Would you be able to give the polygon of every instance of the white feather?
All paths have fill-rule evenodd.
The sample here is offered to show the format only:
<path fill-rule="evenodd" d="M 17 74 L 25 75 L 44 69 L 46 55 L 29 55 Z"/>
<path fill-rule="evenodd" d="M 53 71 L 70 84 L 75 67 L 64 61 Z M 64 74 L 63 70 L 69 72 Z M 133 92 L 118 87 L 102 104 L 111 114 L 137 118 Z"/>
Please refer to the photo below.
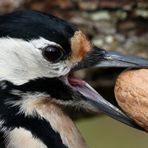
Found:
<path fill-rule="evenodd" d="M 6 143 L 6 148 L 31 148 L 29 147 L 34 148 L 47 148 L 47 147 L 40 139 L 33 137 L 32 133 L 29 131 L 23 128 L 14 128 L 14 129 L 6 133 L 5 134 L 6 138 L 7 136 Z"/>
<path fill-rule="evenodd" d="M 71 65 L 68 60 L 62 61 L 58 63 L 53 64 L 43 58 L 41 51 L 37 48 L 42 48 L 48 45 L 52 45 L 57 43 L 48 41 L 48 40 L 41 38 L 33 40 L 29 42 L 20 39 L 6 38 L 1 38 L 0 41 L 0 80 L 7 80 L 12 82 L 15 84 L 19 85 L 28 82 L 29 80 L 38 78 L 43 77 L 58 77 L 66 74 L 70 71 Z M 59 46 L 61 45 L 56 45 Z"/>

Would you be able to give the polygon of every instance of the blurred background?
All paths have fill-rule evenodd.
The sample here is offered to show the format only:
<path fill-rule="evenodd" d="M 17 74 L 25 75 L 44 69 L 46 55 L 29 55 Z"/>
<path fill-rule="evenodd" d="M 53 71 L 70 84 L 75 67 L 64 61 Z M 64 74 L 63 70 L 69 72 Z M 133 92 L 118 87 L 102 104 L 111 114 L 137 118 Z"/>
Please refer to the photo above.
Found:
<path fill-rule="evenodd" d="M 148 58 L 148 0 L 0 0 L 0 15 L 17 10 L 28 9 L 37 10 L 49 13 L 69 21 L 76 25 L 84 32 L 94 45 L 109 50 L 117 51 L 122 53 L 127 54 L 137 55 L 143 57 Z M 80 116 L 73 114 L 74 118 L 78 120 L 76 123 L 88 144 L 90 148 L 100 148 L 98 147 L 107 148 L 144 148 L 148 147 L 148 135 L 145 133 L 131 128 L 126 126 L 103 115 L 90 117 L 87 113 L 84 118 Z M 116 78 L 123 69 L 96 69 L 79 71 L 74 74 L 86 80 L 104 97 L 111 102 L 117 105 L 114 96 L 114 86 Z"/>

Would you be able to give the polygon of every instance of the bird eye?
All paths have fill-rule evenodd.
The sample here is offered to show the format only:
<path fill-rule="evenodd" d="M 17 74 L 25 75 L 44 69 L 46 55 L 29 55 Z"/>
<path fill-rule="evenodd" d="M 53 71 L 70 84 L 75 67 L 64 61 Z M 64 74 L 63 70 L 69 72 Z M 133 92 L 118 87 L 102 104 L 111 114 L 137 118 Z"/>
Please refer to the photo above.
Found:
<path fill-rule="evenodd" d="M 61 61 L 61 57 L 62 59 L 64 52 L 63 54 L 63 49 L 59 47 L 55 46 L 47 46 L 49 47 L 45 47 L 43 50 L 43 53 L 42 53 L 45 59 L 51 62 L 55 63 L 59 61 L 60 59 Z"/>

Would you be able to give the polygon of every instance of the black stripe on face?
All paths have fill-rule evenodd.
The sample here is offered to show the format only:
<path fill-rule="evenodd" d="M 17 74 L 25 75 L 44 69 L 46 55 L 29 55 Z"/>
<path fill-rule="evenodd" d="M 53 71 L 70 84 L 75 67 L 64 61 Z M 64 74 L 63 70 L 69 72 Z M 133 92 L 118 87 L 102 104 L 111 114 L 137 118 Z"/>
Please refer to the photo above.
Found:
<path fill-rule="evenodd" d="M 32 80 L 24 84 L 20 85 L 14 85 L 13 83 L 6 81 L 4 81 L 6 88 L 4 90 L 0 90 L 0 94 L 2 98 L 4 93 L 4 98 L 6 94 L 8 98 L 11 98 L 7 100 L 14 101 L 20 100 L 21 99 L 12 94 L 12 91 L 17 90 L 15 91 L 20 91 L 22 93 L 26 93 L 24 94 L 31 93 L 44 93 L 50 96 L 49 97 L 49 98 L 53 98 L 58 100 L 67 101 L 72 100 L 77 97 L 78 97 L 79 93 L 78 95 L 76 91 L 75 93 L 71 87 L 70 87 L 63 81 L 58 78 L 40 78 Z M 18 96 L 20 95 L 22 94 L 18 94 Z M 0 101 L 1 103 L 1 99 Z"/>
<path fill-rule="evenodd" d="M 75 98 L 79 98 L 77 92 L 74 92 L 72 88 L 71 88 L 66 84 L 65 83 L 65 82 L 57 78 L 37 78 L 39 79 L 32 80 L 27 83 L 26 83 L 22 85 L 17 86 L 13 86 L 13 89 L 19 90 L 25 93 L 32 92 L 30 93 L 35 92 L 45 93 L 47 94 L 51 97 L 49 98 L 55 98 L 57 100 L 67 101 L 72 100 Z"/>

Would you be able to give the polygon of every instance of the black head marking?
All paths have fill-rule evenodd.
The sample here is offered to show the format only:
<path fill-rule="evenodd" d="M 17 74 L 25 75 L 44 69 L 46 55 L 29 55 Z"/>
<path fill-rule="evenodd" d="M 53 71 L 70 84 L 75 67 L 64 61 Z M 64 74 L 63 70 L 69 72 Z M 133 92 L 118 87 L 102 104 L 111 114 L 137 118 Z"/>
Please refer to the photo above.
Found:
<path fill-rule="evenodd" d="M 77 29 L 77 28 L 63 20 L 48 14 L 43 13 L 36 11 L 19 11 L 1 16 L 0 17 L 0 37 L 7 37 L 18 38 L 26 40 L 37 39 L 40 37 L 42 37 L 48 40 L 55 42 L 59 44 L 68 52 L 70 49 L 70 39 L 74 34 L 74 33 Z"/>
<path fill-rule="evenodd" d="M 49 94 L 51 98 L 53 98 L 57 100 L 67 101 L 72 100 L 75 98 L 79 98 L 80 96 L 80 94 L 76 92 L 74 93 L 71 87 L 70 87 L 63 81 L 62 81 L 58 78 L 47 78 L 43 77 L 45 78 L 40 78 L 33 80 L 31 80 L 27 83 L 20 85 L 14 85 L 11 83 L 7 85 L 7 89 L 2 91 L 4 92 L 9 91 L 16 90 L 20 91 L 24 93 L 27 93 L 32 92 L 30 93 L 36 92 Z M 17 101 L 17 97 L 15 97 L 14 100 Z"/>

